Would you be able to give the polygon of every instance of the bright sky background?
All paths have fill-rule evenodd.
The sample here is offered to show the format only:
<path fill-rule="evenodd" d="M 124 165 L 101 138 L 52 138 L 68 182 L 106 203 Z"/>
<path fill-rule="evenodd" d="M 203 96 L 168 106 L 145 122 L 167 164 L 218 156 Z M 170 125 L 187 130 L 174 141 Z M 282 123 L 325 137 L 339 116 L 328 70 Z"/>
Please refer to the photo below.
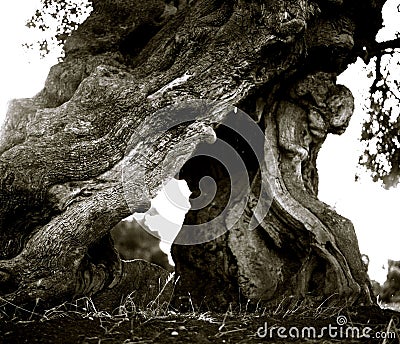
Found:
<path fill-rule="evenodd" d="M 353 221 L 358 235 L 361 251 L 370 256 L 370 277 L 381 282 L 386 279 L 386 270 L 382 269 L 388 258 L 400 261 L 400 227 L 397 213 L 400 202 L 400 188 L 385 190 L 364 175 L 358 183 L 354 181 L 359 154 L 363 148 L 358 140 L 361 132 L 361 123 L 364 115 L 361 106 L 371 80 L 366 77 L 366 67 L 360 60 L 358 63 L 352 66 L 339 78 L 339 82 L 349 86 L 355 97 L 357 106 L 349 127 L 345 134 L 338 136 L 330 135 L 323 147 L 318 160 L 320 179 L 320 199 L 334 207 L 340 213 Z M 25 23 L 40 5 L 40 0 L 0 1 L 0 32 L 2 32 L 2 54 L 0 54 L 0 123 L 4 120 L 8 101 L 13 98 L 31 97 L 41 90 L 51 65 L 56 63 L 59 52 L 48 55 L 45 59 L 41 59 L 37 51 L 28 51 L 22 47 L 22 43 L 33 41 L 36 33 L 25 27 Z M 394 38 L 394 32 L 400 32 L 400 16 L 396 9 L 400 0 L 389 0 L 384 8 L 385 28 L 378 36 L 380 40 Z M 167 203 L 162 192 L 158 198 L 164 200 L 152 202 L 158 208 L 159 216 L 169 219 L 169 228 L 176 233 L 178 225 L 183 219 L 183 212 L 159 205 Z M 181 192 L 187 195 L 188 191 L 184 185 L 180 185 Z M 178 208 L 186 208 L 183 201 Z M 156 219 L 147 218 L 148 224 Z M 165 243 L 161 246 L 166 249 L 169 245 Z"/>

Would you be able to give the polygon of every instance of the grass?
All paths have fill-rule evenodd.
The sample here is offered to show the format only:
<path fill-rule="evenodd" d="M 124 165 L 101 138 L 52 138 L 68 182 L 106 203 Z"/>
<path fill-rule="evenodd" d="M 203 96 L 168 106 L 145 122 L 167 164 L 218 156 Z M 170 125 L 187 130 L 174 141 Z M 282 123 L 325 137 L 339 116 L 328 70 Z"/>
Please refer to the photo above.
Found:
<path fill-rule="evenodd" d="M 114 311 L 109 312 L 99 309 L 91 298 L 86 297 L 70 302 L 66 302 L 41 312 L 36 310 L 36 304 L 31 310 L 7 303 L 7 312 L 0 306 L 0 343 L 25 343 L 29 342 L 44 343 L 168 343 L 283 343 L 291 342 L 310 343 L 375 343 L 388 344 L 400 342 L 399 323 L 399 314 L 391 309 L 385 309 L 362 307 L 326 307 L 324 301 L 318 307 L 311 307 L 307 301 L 297 301 L 293 298 L 286 298 L 267 308 L 258 303 L 255 309 L 249 310 L 249 300 L 235 309 L 230 305 L 225 312 L 220 313 L 208 311 L 203 312 L 195 308 L 189 293 L 190 312 L 182 313 L 171 307 L 171 297 L 168 302 L 161 296 L 167 284 L 174 283 L 172 274 L 160 288 L 159 295 L 146 305 L 141 307 L 135 303 L 136 298 L 132 293 Z M 279 337 L 276 330 L 273 337 L 267 338 L 260 337 L 260 329 L 268 325 L 268 329 L 281 327 L 302 329 L 312 326 L 319 329 L 332 325 L 337 325 L 338 317 L 345 317 L 348 326 L 363 328 L 368 326 L 376 333 L 380 333 L 381 338 L 377 339 L 327 338 L 299 338 L 294 340 Z"/>

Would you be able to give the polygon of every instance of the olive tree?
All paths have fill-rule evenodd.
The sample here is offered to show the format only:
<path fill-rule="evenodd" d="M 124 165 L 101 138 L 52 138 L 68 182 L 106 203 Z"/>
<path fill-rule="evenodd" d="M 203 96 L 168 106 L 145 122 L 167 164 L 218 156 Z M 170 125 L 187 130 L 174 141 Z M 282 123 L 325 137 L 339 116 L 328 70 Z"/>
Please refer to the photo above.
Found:
<path fill-rule="evenodd" d="M 346 128 L 353 110 L 353 96 L 347 88 L 336 83 L 336 76 L 366 51 L 377 54 L 385 48 L 374 41 L 381 24 L 381 11 L 384 1 L 324 0 L 261 0 L 128 1 L 92 0 L 93 12 L 65 41 L 63 61 L 52 67 L 42 91 L 33 98 L 14 100 L 9 107 L 0 142 L 0 249 L 0 292 L 4 301 L 20 304 L 36 300 L 52 302 L 85 295 L 105 300 L 110 290 L 126 295 L 133 286 L 125 281 L 144 270 L 118 258 L 110 238 L 110 230 L 120 221 L 134 212 L 144 212 L 164 183 L 174 177 L 185 179 L 192 191 L 192 207 L 172 249 L 176 270 L 175 302 L 179 305 L 186 296 L 194 303 L 219 308 L 246 300 L 254 304 L 287 298 L 334 301 L 345 304 L 371 303 L 371 288 L 351 222 L 318 199 L 318 174 L 316 163 L 318 152 L 328 134 L 341 134 Z M 202 186 L 210 175 L 213 181 Z"/>

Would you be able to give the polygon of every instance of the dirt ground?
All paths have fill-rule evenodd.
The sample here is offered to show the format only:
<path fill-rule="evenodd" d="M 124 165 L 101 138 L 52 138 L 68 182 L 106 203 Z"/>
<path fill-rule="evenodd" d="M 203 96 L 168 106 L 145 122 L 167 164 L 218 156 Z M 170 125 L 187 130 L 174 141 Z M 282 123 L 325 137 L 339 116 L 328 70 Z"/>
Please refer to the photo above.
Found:
<path fill-rule="evenodd" d="M 0 320 L 0 343 L 111 343 L 268 343 L 376 343 L 400 343 L 400 339 L 398 330 L 400 313 L 392 310 L 382 310 L 377 307 L 360 307 L 348 309 L 311 310 L 299 310 L 288 313 L 274 312 L 267 314 L 260 312 L 250 313 L 246 312 L 218 314 L 209 312 L 201 313 L 175 313 L 169 310 L 161 316 L 139 311 L 112 316 L 107 313 L 95 312 L 85 308 L 87 312 L 55 309 L 40 316 L 32 313 L 28 319 L 22 320 L 20 315 L 15 314 L 14 319 Z"/>

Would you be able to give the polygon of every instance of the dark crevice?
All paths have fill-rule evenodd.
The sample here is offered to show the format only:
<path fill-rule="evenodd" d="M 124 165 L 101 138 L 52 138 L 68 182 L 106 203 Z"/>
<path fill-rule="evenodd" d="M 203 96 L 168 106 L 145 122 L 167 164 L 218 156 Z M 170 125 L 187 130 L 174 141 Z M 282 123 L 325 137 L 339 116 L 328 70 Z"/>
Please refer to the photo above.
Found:
<path fill-rule="evenodd" d="M 157 26 L 153 24 L 149 23 L 144 23 L 128 34 L 120 43 L 119 47 L 119 51 L 124 55 L 128 57 L 128 59 L 132 59 L 138 55 L 151 39 L 161 28 L 161 26 Z"/>

